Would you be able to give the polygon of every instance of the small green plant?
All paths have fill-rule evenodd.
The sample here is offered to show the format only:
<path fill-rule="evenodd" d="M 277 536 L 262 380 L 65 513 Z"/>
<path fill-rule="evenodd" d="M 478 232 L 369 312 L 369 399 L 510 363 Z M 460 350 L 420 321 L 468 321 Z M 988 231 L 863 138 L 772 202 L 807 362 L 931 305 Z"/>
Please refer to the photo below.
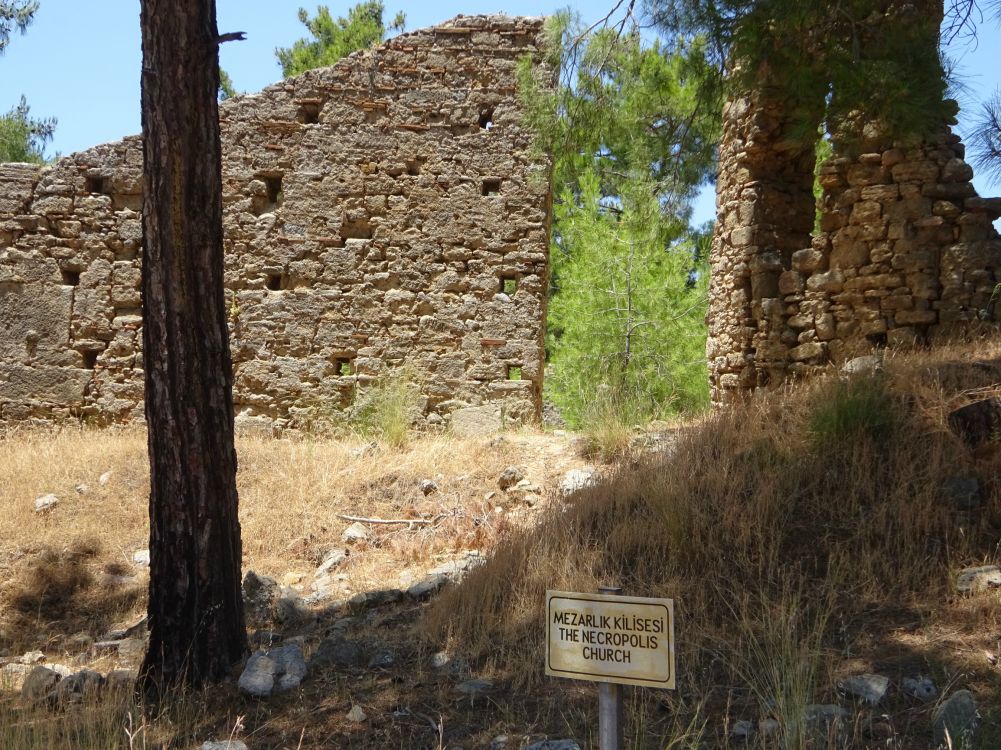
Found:
<path fill-rule="evenodd" d="M 598 389 L 597 396 L 586 409 L 580 427 L 586 441 L 586 453 L 607 460 L 613 460 L 628 454 L 632 442 L 634 425 L 643 421 L 636 404 L 620 391 L 609 387 Z"/>
<path fill-rule="evenodd" d="M 886 389 L 882 380 L 878 377 L 854 378 L 840 383 L 829 393 L 825 393 L 820 401 L 816 402 L 810 414 L 808 429 L 814 443 L 820 445 L 866 437 L 874 439 L 884 439 L 892 433 L 897 424 L 898 414 L 896 406 Z"/>
<path fill-rule="evenodd" d="M 353 412 L 353 423 L 361 434 L 378 439 L 393 447 L 401 447 L 407 443 L 410 427 L 417 410 L 419 391 L 410 369 L 405 367 L 392 370 L 379 377 L 375 382 L 363 389 L 359 388 Z"/>

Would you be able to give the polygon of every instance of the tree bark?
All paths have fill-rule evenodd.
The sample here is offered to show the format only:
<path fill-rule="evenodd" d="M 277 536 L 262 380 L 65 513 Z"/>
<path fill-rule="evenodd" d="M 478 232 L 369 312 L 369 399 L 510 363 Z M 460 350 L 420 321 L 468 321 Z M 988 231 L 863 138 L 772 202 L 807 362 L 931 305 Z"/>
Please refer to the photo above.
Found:
<path fill-rule="evenodd" d="M 218 38 L 214 0 L 142 0 L 142 122 L 144 142 L 144 177 L 142 291 L 145 398 L 151 485 L 149 502 L 151 570 L 149 594 L 150 643 L 140 672 L 139 688 L 150 698 L 177 684 L 197 685 L 222 679 L 248 649 L 240 585 L 242 551 L 238 516 L 231 365 L 224 298 L 220 143 L 217 98 L 219 85 Z"/>

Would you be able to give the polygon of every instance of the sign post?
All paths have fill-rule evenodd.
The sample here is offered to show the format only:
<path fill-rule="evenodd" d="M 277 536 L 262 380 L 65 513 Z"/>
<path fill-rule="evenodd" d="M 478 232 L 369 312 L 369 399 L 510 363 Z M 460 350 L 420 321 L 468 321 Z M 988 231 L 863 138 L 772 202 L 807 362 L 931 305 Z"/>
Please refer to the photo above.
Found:
<path fill-rule="evenodd" d="M 621 685 L 609 682 L 599 682 L 598 686 L 599 750 L 623 750 L 623 698 Z M 598 589 L 600 594 L 611 595 L 620 595 L 622 591 L 621 587 L 615 586 L 603 586 Z"/>
<path fill-rule="evenodd" d="M 641 598 L 618 595 L 619 588 L 603 587 L 598 595 L 547 590 L 546 599 L 547 632 L 545 674 L 554 676 L 599 682 L 599 750 L 621 750 L 623 739 L 622 684 L 675 689 L 675 657 L 673 601 L 669 599 Z"/>

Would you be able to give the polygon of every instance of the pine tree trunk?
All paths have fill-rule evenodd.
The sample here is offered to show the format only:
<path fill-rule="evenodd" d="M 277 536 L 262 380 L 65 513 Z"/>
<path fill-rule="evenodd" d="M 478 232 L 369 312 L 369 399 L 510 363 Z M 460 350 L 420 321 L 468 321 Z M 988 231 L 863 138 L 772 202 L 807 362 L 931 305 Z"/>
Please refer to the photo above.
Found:
<path fill-rule="evenodd" d="M 151 575 L 149 595 L 150 643 L 140 674 L 140 687 L 148 697 L 179 683 L 194 685 L 221 680 L 248 649 L 240 588 L 241 544 L 237 505 L 231 365 L 224 298 L 220 139 L 216 98 L 219 85 L 217 29 L 214 0 L 142 0 L 142 121 L 144 141 L 144 180 L 142 289 L 145 399 L 150 465 L 150 535 Z"/>

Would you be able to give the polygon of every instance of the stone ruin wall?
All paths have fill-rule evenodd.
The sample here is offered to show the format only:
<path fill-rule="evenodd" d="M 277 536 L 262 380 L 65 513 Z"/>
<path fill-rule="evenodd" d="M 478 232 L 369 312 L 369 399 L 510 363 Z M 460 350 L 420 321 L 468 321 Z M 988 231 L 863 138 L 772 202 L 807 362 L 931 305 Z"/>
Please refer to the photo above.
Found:
<path fill-rule="evenodd" d="M 869 142 L 857 156 L 835 154 L 819 171 L 823 192 L 818 205 L 812 194 L 815 152 L 796 145 L 780 105 L 758 94 L 730 100 L 725 107 L 717 197 L 718 218 L 713 244 L 707 353 L 714 403 L 724 403 L 756 388 L 769 387 L 884 346 L 905 347 L 935 343 L 999 318 L 995 289 L 1001 280 L 1001 239 L 991 223 L 1001 214 L 1001 198 L 980 198 L 970 182 L 973 175 L 960 139 L 946 126 L 935 136 L 914 144 Z"/>
<path fill-rule="evenodd" d="M 533 152 L 530 133 L 522 126 L 515 67 L 525 54 L 540 59 L 542 19 L 463 15 L 441 26 L 399 36 L 383 45 L 221 105 L 226 282 L 238 423 L 298 427 L 339 415 L 381 374 L 403 365 L 420 387 L 420 411 L 428 424 L 444 424 L 454 412 L 473 412 L 493 423 L 531 421 L 540 415 L 551 198 L 548 160 Z M 143 418 L 140 289 L 142 154 L 138 136 L 63 158 L 52 167 L 0 164 L 0 424 L 80 418 L 103 424 Z"/>

